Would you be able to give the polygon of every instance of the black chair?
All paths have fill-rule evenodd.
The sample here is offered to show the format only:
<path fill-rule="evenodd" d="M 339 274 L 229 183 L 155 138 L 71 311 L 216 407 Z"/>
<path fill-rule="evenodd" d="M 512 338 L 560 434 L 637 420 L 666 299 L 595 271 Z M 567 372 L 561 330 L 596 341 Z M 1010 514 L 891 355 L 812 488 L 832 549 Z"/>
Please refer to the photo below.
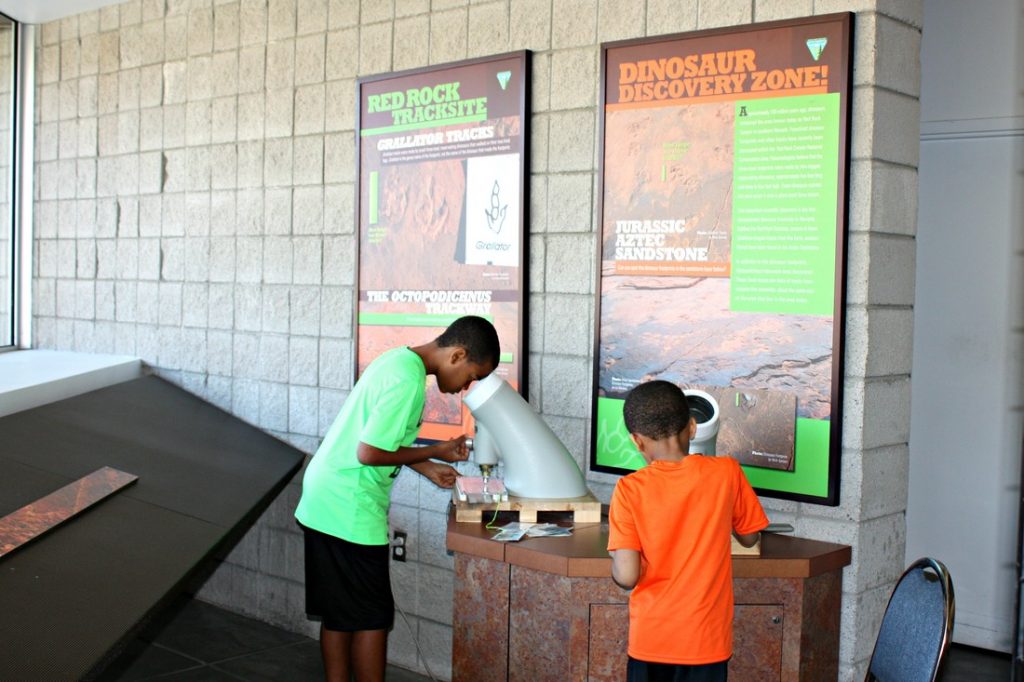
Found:
<path fill-rule="evenodd" d="M 952 581 L 944 563 L 931 558 L 922 558 L 912 563 L 901 576 L 889 600 L 869 664 L 866 681 L 893 682 L 934 682 L 952 635 L 955 606 Z"/>

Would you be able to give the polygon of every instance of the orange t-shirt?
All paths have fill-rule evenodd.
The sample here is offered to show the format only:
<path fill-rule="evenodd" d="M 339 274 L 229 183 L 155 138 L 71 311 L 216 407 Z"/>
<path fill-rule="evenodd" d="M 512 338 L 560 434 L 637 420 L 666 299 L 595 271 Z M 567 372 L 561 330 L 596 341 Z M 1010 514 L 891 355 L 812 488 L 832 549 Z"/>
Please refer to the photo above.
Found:
<path fill-rule="evenodd" d="M 732 657 L 733 592 L 731 562 L 731 533 L 750 534 L 767 527 L 768 519 L 735 458 L 690 455 L 677 462 L 653 461 L 647 466 L 619 480 L 612 497 L 609 515 L 609 550 L 626 549 L 641 551 L 641 576 L 629 599 L 629 655 L 635 659 L 652 662 L 694 665 L 718 662 Z"/>

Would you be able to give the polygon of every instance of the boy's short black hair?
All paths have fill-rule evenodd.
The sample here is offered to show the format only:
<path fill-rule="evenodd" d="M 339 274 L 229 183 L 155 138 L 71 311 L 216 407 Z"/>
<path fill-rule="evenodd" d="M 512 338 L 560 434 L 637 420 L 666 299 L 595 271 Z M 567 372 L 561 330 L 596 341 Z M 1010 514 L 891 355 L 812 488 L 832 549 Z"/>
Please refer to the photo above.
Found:
<path fill-rule="evenodd" d="M 623 410 L 623 417 L 628 432 L 657 440 L 676 435 L 688 426 L 690 419 L 690 412 L 685 393 L 676 385 L 662 380 L 655 380 L 637 385 L 627 395 Z"/>
<path fill-rule="evenodd" d="M 477 316 L 465 316 L 457 319 L 436 339 L 437 345 L 441 347 L 459 346 L 466 349 L 468 361 L 478 364 L 488 363 L 496 369 L 500 361 L 500 346 L 498 336 L 495 328 L 488 320 Z"/>

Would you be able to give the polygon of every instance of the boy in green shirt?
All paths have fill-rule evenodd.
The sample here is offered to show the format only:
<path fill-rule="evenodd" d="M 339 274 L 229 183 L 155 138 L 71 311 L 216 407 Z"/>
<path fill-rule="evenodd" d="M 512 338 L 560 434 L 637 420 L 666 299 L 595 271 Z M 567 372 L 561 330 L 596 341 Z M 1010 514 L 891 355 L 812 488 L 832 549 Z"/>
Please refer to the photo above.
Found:
<path fill-rule="evenodd" d="M 434 374 L 439 391 L 457 394 L 491 373 L 498 366 L 500 351 L 497 333 L 489 321 L 476 316 L 457 318 L 439 337 L 424 345 L 391 349 L 370 363 L 356 384 L 304 473 L 302 495 L 295 513 L 305 535 L 306 610 L 309 615 L 321 620 L 321 647 L 326 679 L 348 682 L 351 674 L 359 681 L 383 680 L 386 658 L 387 634 L 393 623 L 394 602 L 390 584 L 387 521 L 391 487 L 403 464 L 408 466 L 441 487 L 451 488 L 459 473 L 447 463 L 467 460 L 466 436 L 424 447 L 412 447 L 418 434 L 425 399 L 426 377 Z"/>

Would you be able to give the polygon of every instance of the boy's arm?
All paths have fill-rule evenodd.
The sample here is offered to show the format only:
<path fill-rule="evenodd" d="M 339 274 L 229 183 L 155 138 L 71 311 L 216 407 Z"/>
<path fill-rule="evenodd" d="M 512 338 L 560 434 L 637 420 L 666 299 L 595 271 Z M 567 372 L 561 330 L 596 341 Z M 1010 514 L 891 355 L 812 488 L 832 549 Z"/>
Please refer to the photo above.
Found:
<path fill-rule="evenodd" d="M 760 531 L 747 534 L 732 533 L 736 539 L 742 546 L 747 548 L 752 547 L 756 544 L 760 537 Z"/>
<path fill-rule="evenodd" d="M 410 447 L 400 446 L 394 451 L 384 450 L 360 441 L 357 450 L 357 459 L 361 464 L 373 466 L 391 466 L 408 465 L 423 462 L 430 459 L 437 459 L 447 462 L 465 461 L 469 455 L 469 451 L 466 445 L 466 435 L 461 435 L 456 438 L 424 447 Z"/>
<path fill-rule="evenodd" d="M 456 469 L 447 464 L 431 461 L 426 461 L 407 465 L 412 469 L 419 473 L 439 487 L 444 488 L 452 488 L 460 474 Z"/>
<path fill-rule="evenodd" d="M 624 589 L 632 589 L 637 583 L 640 576 L 641 561 L 639 551 L 630 549 L 619 549 L 609 551 L 612 558 L 612 576 L 615 583 Z"/>

